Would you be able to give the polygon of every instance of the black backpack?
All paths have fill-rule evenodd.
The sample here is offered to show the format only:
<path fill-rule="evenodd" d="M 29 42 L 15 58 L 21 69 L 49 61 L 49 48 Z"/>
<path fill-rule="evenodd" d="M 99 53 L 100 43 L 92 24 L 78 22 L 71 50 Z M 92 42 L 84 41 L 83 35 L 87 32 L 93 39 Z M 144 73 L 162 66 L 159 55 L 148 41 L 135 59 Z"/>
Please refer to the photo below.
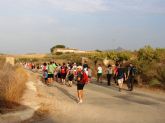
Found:
<path fill-rule="evenodd" d="M 117 71 L 117 78 L 120 79 L 124 77 L 124 69 L 122 68 L 118 68 Z"/>
<path fill-rule="evenodd" d="M 137 70 L 134 66 L 130 68 L 130 74 L 131 76 L 135 76 L 137 74 Z"/>

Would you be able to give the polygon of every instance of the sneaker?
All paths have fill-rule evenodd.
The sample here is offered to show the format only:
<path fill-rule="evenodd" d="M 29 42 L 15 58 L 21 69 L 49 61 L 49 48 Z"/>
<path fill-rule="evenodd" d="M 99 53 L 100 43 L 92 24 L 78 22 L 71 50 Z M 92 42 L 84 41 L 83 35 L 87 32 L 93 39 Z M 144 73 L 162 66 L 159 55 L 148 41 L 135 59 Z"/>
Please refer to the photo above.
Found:
<path fill-rule="evenodd" d="M 80 104 L 84 101 L 80 100 L 79 99 L 78 104 Z"/>

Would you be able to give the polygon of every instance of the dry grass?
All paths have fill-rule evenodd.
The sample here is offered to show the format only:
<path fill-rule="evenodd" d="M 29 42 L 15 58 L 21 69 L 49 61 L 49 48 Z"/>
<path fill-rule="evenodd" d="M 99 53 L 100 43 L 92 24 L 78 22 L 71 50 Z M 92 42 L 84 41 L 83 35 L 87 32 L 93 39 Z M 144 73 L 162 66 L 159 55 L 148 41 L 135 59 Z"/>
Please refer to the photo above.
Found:
<path fill-rule="evenodd" d="M 47 105 L 43 104 L 41 104 L 41 107 L 36 111 L 35 112 L 32 118 L 29 119 L 22 122 L 23 123 L 31 123 L 44 120 L 45 119 L 49 116 L 50 112 L 50 111 Z"/>
<path fill-rule="evenodd" d="M 9 64 L 5 63 L 1 63 L 0 72 L 0 108 L 13 108 L 13 106 L 18 105 L 24 90 L 25 90 L 26 86 L 25 84 L 28 78 L 28 77 L 24 69 L 19 66 L 13 66 Z"/>
<path fill-rule="evenodd" d="M 28 59 L 33 58 L 43 58 L 47 55 L 45 54 L 25 54 L 23 55 L 15 55 L 16 58 L 30 58 Z"/>

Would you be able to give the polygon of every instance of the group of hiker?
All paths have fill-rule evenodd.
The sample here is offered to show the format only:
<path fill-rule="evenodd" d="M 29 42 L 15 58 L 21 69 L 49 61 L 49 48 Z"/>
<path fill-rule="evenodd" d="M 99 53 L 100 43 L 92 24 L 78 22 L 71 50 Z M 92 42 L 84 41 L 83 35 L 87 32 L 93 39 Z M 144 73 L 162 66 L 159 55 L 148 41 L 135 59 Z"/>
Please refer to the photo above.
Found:
<path fill-rule="evenodd" d="M 42 77 L 46 85 L 51 85 L 53 81 L 55 81 L 67 86 L 71 88 L 74 81 L 77 85 L 77 89 L 78 103 L 82 103 L 83 95 L 83 89 L 85 85 L 86 84 L 92 81 L 92 74 L 95 72 L 97 72 L 97 83 L 103 84 L 103 75 L 106 75 L 107 81 L 107 86 L 111 86 L 112 84 L 112 79 L 118 87 L 120 92 L 122 90 L 124 81 L 127 81 L 128 90 L 131 91 L 133 90 L 133 87 L 135 75 L 137 71 L 134 65 L 130 63 L 129 66 L 125 67 L 123 67 L 123 65 L 118 62 L 117 61 L 115 65 L 111 65 L 109 64 L 106 68 L 106 70 L 100 63 L 95 69 L 91 69 L 86 60 L 83 64 L 72 63 L 68 62 L 69 63 L 58 64 L 52 61 L 49 63 L 42 63 L 44 64 L 40 66 L 42 71 Z M 31 64 L 29 64 L 30 68 L 33 68 Z M 91 71 L 94 70 L 96 71 Z"/>
<path fill-rule="evenodd" d="M 126 81 L 127 83 L 128 90 L 131 91 L 133 90 L 133 86 L 135 78 L 135 76 L 137 72 L 137 70 L 135 66 L 134 67 L 132 63 L 129 64 L 129 66 L 125 67 L 122 66 L 124 65 L 117 62 L 116 65 L 110 65 L 110 63 L 107 67 L 105 71 L 107 80 L 107 85 L 110 86 L 111 86 L 111 84 L 112 78 L 117 85 L 118 85 L 119 89 L 119 91 L 121 91 L 123 87 L 123 82 Z M 102 83 L 103 79 L 102 81 L 103 73 L 103 69 L 101 65 L 102 64 L 99 64 L 97 70 L 97 82 L 98 82 Z"/>
<path fill-rule="evenodd" d="M 73 80 L 77 82 L 77 87 L 78 103 L 82 103 L 83 93 L 83 89 L 85 85 L 86 84 L 91 81 L 91 70 L 87 63 L 86 62 L 82 65 L 78 65 L 75 63 L 70 63 L 66 64 L 64 63 L 61 65 L 51 61 L 49 64 L 45 63 L 42 66 L 42 72 L 43 78 L 45 82 L 45 84 L 49 85 L 54 81 L 58 82 L 64 85 L 66 85 L 70 87 L 72 87 Z"/>

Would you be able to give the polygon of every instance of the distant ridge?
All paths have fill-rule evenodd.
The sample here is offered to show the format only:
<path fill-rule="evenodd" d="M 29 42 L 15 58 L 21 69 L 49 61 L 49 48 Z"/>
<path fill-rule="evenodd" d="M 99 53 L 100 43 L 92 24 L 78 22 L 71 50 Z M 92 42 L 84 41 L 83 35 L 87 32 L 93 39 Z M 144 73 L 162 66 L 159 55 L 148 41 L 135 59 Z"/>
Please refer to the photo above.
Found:
<path fill-rule="evenodd" d="M 116 51 L 125 51 L 127 50 L 121 47 L 119 47 L 114 50 Z"/>

